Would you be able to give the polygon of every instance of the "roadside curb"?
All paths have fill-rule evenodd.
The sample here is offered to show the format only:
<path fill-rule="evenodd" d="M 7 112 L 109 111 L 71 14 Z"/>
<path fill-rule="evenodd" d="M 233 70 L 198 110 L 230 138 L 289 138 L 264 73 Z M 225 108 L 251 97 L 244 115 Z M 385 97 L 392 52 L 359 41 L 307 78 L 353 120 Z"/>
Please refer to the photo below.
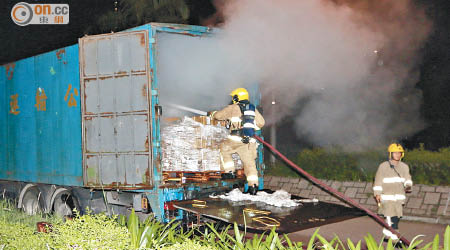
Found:
<path fill-rule="evenodd" d="M 402 218 L 403 220 L 419 222 L 434 224 L 446 224 L 450 225 L 450 219 L 442 218 L 423 217 L 415 216 L 402 216 Z"/>

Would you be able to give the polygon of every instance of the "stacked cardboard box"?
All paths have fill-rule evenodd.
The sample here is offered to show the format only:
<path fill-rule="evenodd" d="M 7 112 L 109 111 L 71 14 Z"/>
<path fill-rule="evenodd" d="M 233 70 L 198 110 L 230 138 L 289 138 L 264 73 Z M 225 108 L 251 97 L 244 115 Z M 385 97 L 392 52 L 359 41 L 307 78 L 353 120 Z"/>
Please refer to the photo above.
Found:
<path fill-rule="evenodd" d="M 196 116 L 192 117 L 193 120 L 200 123 L 204 125 L 213 125 L 217 126 L 218 125 L 224 127 L 226 127 L 226 121 L 221 121 L 213 119 L 210 118 L 212 117 L 206 116 Z"/>
<path fill-rule="evenodd" d="M 163 155 L 162 160 L 163 171 L 220 171 L 220 164 L 221 164 L 219 147 L 221 143 L 226 139 L 229 134 L 228 130 L 219 124 L 213 124 L 209 118 L 204 116 L 191 118 L 186 117 L 181 121 L 168 125 L 162 129 L 162 151 Z"/>

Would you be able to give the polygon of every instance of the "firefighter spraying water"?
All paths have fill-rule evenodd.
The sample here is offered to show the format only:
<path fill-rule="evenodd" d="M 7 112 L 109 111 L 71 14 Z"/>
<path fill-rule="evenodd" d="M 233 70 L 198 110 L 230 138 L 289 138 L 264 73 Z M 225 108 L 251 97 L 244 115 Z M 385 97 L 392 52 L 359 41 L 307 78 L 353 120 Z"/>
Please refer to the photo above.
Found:
<path fill-rule="evenodd" d="M 265 123 L 263 116 L 258 111 L 253 104 L 249 102 L 249 94 L 247 90 L 243 88 L 239 88 L 232 91 L 230 94 L 232 98 L 232 103 L 220 111 L 209 112 L 210 116 L 214 119 L 225 121 L 227 121 L 230 132 L 230 136 L 221 145 L 220 149 L 222 160 L 223 179 L 232 179 L 236 178 L 234 162 L 232 156 L 233 153 L 238 153 L 244 165 L 244 172 L 249 186 L 248 191 L 251 195 L 255 195 L 258 189 L 258 175 L 255 163 L 255 160 L 257 156 L 257 145 L 256 141 L 253 137 L 255 134 L 255 130 L 259 130 Z"/>

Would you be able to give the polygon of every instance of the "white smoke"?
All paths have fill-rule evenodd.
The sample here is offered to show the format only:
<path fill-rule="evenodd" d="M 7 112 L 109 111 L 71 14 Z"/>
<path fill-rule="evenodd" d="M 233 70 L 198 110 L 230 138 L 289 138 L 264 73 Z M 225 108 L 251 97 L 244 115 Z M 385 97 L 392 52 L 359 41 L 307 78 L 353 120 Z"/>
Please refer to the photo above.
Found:
<path fill-rule="evenodd" d="M 408 0 L 386 1 L 365 1 L 360 5 L 316 0 L 237 0 L 225 2 L 222 11 L 224 22 L 215 36 L 209 39 L 193 38 L 193 43 L 172 43 L 177 39 L 167 39 L 160 45 L 167 49 L 161 49 L 161 59 L 172 71 L 175 60 L 179 74 L 166 73 L 159 76 L 188 87 L 188 91 L 174 97 L 198 108 L 207 108 L 214 104 L 224 105 L 228 98 L 227 94 L 234 88 L 257 82 L 262 86 L 266 121 L 270 124 L 286 116 L 294 116 L 298 136 L 305 137 L 319 145 L 341 145 L 347 148 L 357 148 L 382 144 L 411 134 L 424 127 L 419 114 L 421 95 L 414 87 L 419 75 L 414 71 L 418 61 L 418 52 L 427 35 L 430 26 L 423 13 Z M 193 102 L 188 99 L 196 94 L 187 95 L 201 90 L 202 97 Z M 270 106 L 273 97 L 277 101 L 275 113 Z"/>

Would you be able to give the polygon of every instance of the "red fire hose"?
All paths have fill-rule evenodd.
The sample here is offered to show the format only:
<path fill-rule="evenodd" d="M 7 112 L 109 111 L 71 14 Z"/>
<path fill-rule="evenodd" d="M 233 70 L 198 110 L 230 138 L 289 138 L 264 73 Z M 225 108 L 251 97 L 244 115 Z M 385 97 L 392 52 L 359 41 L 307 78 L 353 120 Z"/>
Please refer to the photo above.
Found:
<path fill-rule="evenodd" d="M 352 206 L 357 208 L 363 211 L 373 218 L 377 223 L 386 228 L 399 237 L 399 238 L 405 245 L 409 246 L 410 242 L 402 236 L 394 229 L 390 226 L 380 217 L 375 213 L 368 209 L 360 205 L 360 204 L 349 198 L 340 192 L 332 188 L 316 178 L 312 176 L 305 171 L 297 165 L 288 159 L 271 145 L 263 140 L 259 137 L 255 135 L 254 137 L 273 152 L 277 155 L 286 163 L 294 169 L 313 183 L 319 186 Z"/>

